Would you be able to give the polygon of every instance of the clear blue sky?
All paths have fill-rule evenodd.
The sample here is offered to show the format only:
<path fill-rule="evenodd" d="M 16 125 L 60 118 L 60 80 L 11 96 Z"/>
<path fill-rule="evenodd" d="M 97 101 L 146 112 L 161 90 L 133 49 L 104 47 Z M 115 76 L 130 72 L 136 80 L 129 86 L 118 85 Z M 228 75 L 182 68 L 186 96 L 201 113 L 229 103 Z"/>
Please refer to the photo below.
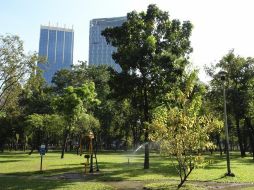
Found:
<path fill-rule="evenodd" d="M 89 30 L 89 21 L 94 18 L 99 18 L 123 16 L 128 12 L 135 10 L 139 11 L 146 10 L 147 6 L 152 3 L 157 4 L 161 9 L 169 12 L 171 18 L 177 18 L 182 21 L 189 20 L 194 24 L 193 34 L 191 39 L 194 50 L 191 57 L 194 66 L 201 68 L 206 64 L 208 65 L 217 61 L 231 49 L 235 49 L 235 53 L 245 56 L 254 56 L 254 1 L 250 0 L 1 0 L 0 9 L 0 34 L 2 35 L 7 33 L 19 35 L 24 42 L 26 52 L 33 51 L 38 51 L 40 24 L 46 25 L 50 22 L 51 25 L 56 25 L 61 26 L 74 27 L 74 64 L 79 60 L 88 60 Z M 208 80 L 201 69 L 200 77 L 204 81 Z"/>

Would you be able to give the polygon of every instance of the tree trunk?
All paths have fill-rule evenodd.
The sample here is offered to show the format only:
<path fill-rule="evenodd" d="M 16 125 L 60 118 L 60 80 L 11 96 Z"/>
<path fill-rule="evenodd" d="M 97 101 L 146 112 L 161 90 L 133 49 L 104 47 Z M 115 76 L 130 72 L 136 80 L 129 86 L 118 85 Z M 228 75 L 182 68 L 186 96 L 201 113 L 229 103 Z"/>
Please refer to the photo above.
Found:
<path fill-rule="evenodd" d="M 253 134 L 249 133 L 250 143 L 251 150 L 253 159 L 254 161 L 254 139 Z"/>
<path fill-rule="evenodd" d="M 67 142 L 68 132 L 69 134 L 68 130 L 65 130 L 63 138 L 62 150 L 61 155 L 61 159 L 64 158 L 64 154 L 66 149 Z"/>
<path fill-rule="evenodd" d="M 245 151 L 243 146 L 243 142 L 240 128 L 240 121 L 238 117 L 236 117 L 236 125 L 237 129 L 238 141 L 240 149 L 241 157 L 245 157 L 246 156 Z"/>
<path fill-rule="evenodd" d="M 35 137 L 35 138 L 32 139 L 31 144 L 31 149 L 29 153 L 30 156 L 33 152 L 33 151 L 37 149 L 39 152 L 38 148 L 40 139 L 39 141 L 39 136 L 37 131 Z"/>
<path fill-rule="evenodd" d="M 245 152 L 248 151 L 249 147 L 248 142 L 249 133 L 248 132 L 248 128 L 245 124 L 243 127 L 242 133 L 243 141 L 243 148 Z"/>
<path fill-rule="evenodd" d="M 149 142 L 148 144 L 149 138 L 149 134 L 147 126 L 144 126 L 145 132 L 145 139 L 144 139 L 146 144 L 145 145 L 145 150 L 144 165 L 144 169 L 149 169 Z M 148 103 L 147 90 L 145 86 L 144 91 L 144 116 L 145 122 L 149 122 L 149 112 Z"/>
<path fill-rule="evenodd" d="M 180 184 L 178 185 L 178 189 L 180 189 L 184 183 L 186 181 L 189 175 L 189 176 L 193 169 L 195 169 L 192 167 L 190 168 L 190 171 L 187 173 L 187 175 L 185 175 L 183 180 L 181 180 Z M 182 179 L 182 178 L 181 179 Z"/>
<path fill-rule="evenodd" d="M 251 120 L 250 118 L 246 118 L 245 121 L 245 122 L 248 132 L 250 140 L 250 145 L 252 153 L 253 159 L 254 161 L 254 128 L 251 124 Z"/>
<path fill-rule="evenodd" d="M 4 142 L 1 142 L 0 147 L 0 151 L 3 152 L 4 152 Z"/>
<path fill-rule="evenodd" d="M 45 145 L 46 152 L 47 154 L 48 150 L 49 138 L 47 134 Z"/>
<path fill-rule="evenodd" d="M 73 144 L 72 139 L 69 143 L 70 148 L 70 152 L 74 151 L 73 150 Z"/>
<path fill-rule="evenodd" d="M 31 149 L 29 153 L 30 156 L 33 152 L 35 148 L 35 146 L 36 145 L 32 144 Z"/>
<path fill-rule="evenodd" d="M 83 153 L 82 150 L 83 152 L 82 141 L 82 134 L 80 134 L 79 143 L 79 153 L 81 157 Z"/>
<path fill-rule="evenodd" d="M 145 133 L 145 142 L 146 140 L 145 149 L 145 156 L 144 165 L 144 169 L 149 169 L 149 150 L 148 135 L 149 135 L 147 131 Z"/>
<path fill-rule="evenodd" d="M 217 145 L 218 145 L 220 153 L 220 156 L 222 156 L 223 152 L 221 144 L 220 134 L 216 134 Z"/>

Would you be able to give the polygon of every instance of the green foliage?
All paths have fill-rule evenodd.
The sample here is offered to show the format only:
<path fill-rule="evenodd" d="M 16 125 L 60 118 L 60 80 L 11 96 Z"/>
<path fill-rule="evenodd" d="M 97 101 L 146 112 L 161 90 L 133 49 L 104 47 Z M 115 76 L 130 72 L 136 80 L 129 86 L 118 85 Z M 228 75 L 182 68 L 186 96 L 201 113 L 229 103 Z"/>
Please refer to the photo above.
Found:
<path fill-rule="evenodd" d="M 75 121 L 80 114 L 84 111 L 85 111 L 85 108 L 83 107 L 83 103 L 81 99 L 77 96 L 77 94 L 73 92 L 73 87 L 69 87 L 65 90 L 65 94 L 56 98 L 55 98 L 53 103 L 55 107 L 57 112 L 64 116 L 69 122 L 71 122 Z"/>
<path fill-rule="evenodd" d="M 7 116 L 6 115 L 6 113 L 2 111 L 0 111 L 0 118 Z"/>
<path fill-rule="evenodd" d="M 27 117 L 27 121 L 26 121 L 29 127 L 30 126 L 33 128 L 37 128 L 42 129 L 40 128 L 44 127 L 43 122 L 43 116 L 38 114 L 32 114 L 34 115 L 30 115 Z"/>
<path fill-rule="evenodd" d="M 80 65 L 75 65 L 72 70 L 69 70 L 63 69 L 55 73 L 52 80 L 54 90 L 58 93 L 63 93 L 64 89 L 65 88 L 69 86 L 78 87 L 82 86 L 82 85 L 88 81 L 93 82 L 95 82 L 94 83 L 96 87 L 96 93 L 97 93 L 100 100 L 105 99 L 107 94 L 109 93 L 109 88 L 108 84 L 107 84 L 110 77 L 110 74 L 107 66 L 103 65 L 96 66 L 92 65 L 91 66 L 87 66 L 85 62 Z"/>
<path fill-rule="evenodd" d="M 252 118 L 254 119 L 254 101 L 248 101 L 248 115 Z M 249 82 L 251 87 L 248 91 L 247 95 L 248 95 L 250 100 L 254 100 L 254 94 L 252 90 L 253 88 L 254 90 L 254 78 L 253 80 Z"/>
<path fill-rule="evenodd" d="M 67 88 L 65 87 L 73 85 L 72 82 L 73 74 L 71 70 L 67 69 L 62 69 L 58 71 L 54 74 L 54 75 L 52 79 L 52 84 L 53 82 L 56 91 L 58 92 L 62 92 L 64 88 Z"/>
<path fill-rule="evenodd" d="M 70 86 L 65 89 L 65 93 L 61 96 L 56 97 L 54 101 L 54 105 L 56 109 L 56 111 L 64 116 L 69 122 L 73 122 L 76 121 L 81 114 L 86 112 L 87 110 L 88 109 L 94 105 L 97 105 L 101 102 L 97 99 L 96 98 L 95 87 L 93 82 L 88 82 L 79 87 L 73 88 L 75 87 Z"/>
<path fill-rule="evenodd" d="M 63 118 L 61 116 L 54 114 L 48 115 L 50 114 L 33 114 L 26 117 L 26 125 L 27 127 L 25 132 L 28 135 L 32 134 L 34 131 L 39 130 L 41 131 L 55 134 L 60 132 L 66 123 L 65 123 Z"/>
<path fill-rule="evenodd" d="M 87 114 L 82 114 L 78 119 L 75 124 L 77 126 L 75 131 L 79 133 L 80 134 L 84 134 L 90 131 L 97 132 L 98 132 L 100 125 L 99 120 L 94 117 L 94 116 Z"/>
<path fill-rule="evenodd" d="M 37 146 L 43 143 L 47 143 L 52 142 L 54 141 L 53 137 L 60 136 L 63 132 L 63 130 L 67 124 L 62 116 L 61 116 L 54 114 L 33 114 L 28 116 L 27 115 L 25 122 L 26 126 L 24 132 L 24 136 L 28 137 L 29 143 L 30 141 L 31 146 Z"/>
<path fill-rule="evenodd" d="M 32 73 L 27 81 L 24 86 L 20 95 L 19 96 L 19 107 L 21 108 L 22 112 L 23 115 L 27 116 L 35 113 L 40 114 L 50 114 L 54 111 L 51 105 L 51 100 L 53 95 L 51 91 L 46 85 L 46 83 L 42 75 L 41 71 L 37 68 L 36 73 Z"/>

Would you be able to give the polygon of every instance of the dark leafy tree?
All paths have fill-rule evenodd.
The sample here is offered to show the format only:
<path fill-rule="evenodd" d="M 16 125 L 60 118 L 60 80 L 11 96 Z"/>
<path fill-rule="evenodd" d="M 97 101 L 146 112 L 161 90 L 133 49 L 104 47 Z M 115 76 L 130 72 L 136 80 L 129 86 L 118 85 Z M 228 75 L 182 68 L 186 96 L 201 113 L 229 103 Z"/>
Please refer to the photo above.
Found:
<path fill-rule="evenodd" d="M 155 5 L 149 5 L 146 12 L 142 12 L 138 13 L 135 11 L 127 14 L 127 20 L 121 27 L 108 28 L 103 31 L 102 34 L 110 44 L 117 48 L 117 51 L 112 54 L 112 56 L 116 63 L 120 65 L 122 71 L 114 77 L 118 83 L 116 89 L 122 97 L 128 97 L 132 96 L 134 91 L 138 93 L 136 98 L 139 102 L 142 109 L 143 114 L 141 122 L 144 130 L 144 138 L 147 143 L 150 135 L 147 123 L 151 122 L 151 110 L 159 104 L 164 94 L 169 91 L 172 84 L 176 83 L 181 76 L 188 62 L 188 55 L 192 50 L 189 38 L 191 34 L 192 27 L 191 23 L 187 21 L 182 23 L 178 20 L 170 20 L 168 13 L 161 10 Z M 149 147 L 146 143 L 145 150 L 144 168 L 149 169 Z"/>

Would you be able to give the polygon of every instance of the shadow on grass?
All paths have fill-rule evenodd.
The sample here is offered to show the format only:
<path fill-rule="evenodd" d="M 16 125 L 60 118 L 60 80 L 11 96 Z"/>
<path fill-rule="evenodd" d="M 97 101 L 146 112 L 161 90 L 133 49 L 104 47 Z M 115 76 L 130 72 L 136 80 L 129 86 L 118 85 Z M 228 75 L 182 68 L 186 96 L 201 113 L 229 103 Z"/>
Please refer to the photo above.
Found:
<path fill-rule="evenodd" d="M 84 166 L 84 162 L 82 163 L 67 164 L 69 165 L 67 166 Z M 53 166 L 62 166 L 64 164 L 53 164 L 55 165 L 50 165 Z"/>
<path fill-rule="evenodd" d="M 150 169 L 144 170 L 143 167 L 143 163 L 137 162 L 131 162 L 130 164 L 124 163 L 101 162 L 99 162 L 99 166 L 100 172 L 96 173 L 95 171 L 96 175 L 86 175 L 85 179 L 91 181 L 117 181 L 130 180 L 133 178 L 141 179 L 145 179 L 148 177 L 145 175 L 149 175 L 148 178 L 153 179 L 157 179 L 162 177 L 160 176 L 169 177 L 176 177 L 177 175 L 174 167 L 170 165 L 165 165 L 165 163 L 151 163 Z M 9 173 L 5 175 L 20 176 L 31 176 L 46 177 L 55 176 L 66 173 L 75 173 L 84 174 L 84 167 L 81 162 L 78 164 L 69 164 L 73 167 L 68 167 L 69 165 L 61 168 L 55 169 L 50 169 L 44 170 L 42 173 L 39 171 L 15 172 Z"/>
<path fill-rule="evenodd" d="M 38 170 L 36 171 L 17 172 L 15 172 L 4 174 L 8 176 L 8 175 L 17 176 L 29 176 L 36 175 L 47 176 L 51 176 L 64 173 L 73 172 L 80 172 L 82 171 L 84 167 L 80 166 L 76 166 L 78 167 L 74 167 L 68 168 L 70 167 L 63 168 L 53 169 L 49 169 L 45 170 L 45 168 L 42 172 Z"/>
<path fill-rule="evenodd" d="M 204 182 L 213 182 L 226 178 L 226 175 L 225 174 L 221 174 L 219 177 L 212 179 L 208 180 L 204 180 Z"/>
<path fill-rule="evenodd" d="M 147 175 L 150 175 L 151 180 L 152 179 L 161 178 L 161 176 L 168 177 L 174 177 L 178 176 L 176 172 L 174 167 L 170 165 L 165 165 L 165 163 L 151 163 L 150 165 L 150 169 L 143 169 L 143 163 L 138 162 L 124 163 L 115 163 L 101 162 L 100 165 L 100 170 L 102 173 L 102 175 L 97 176 L 97 180 L 106 181 L 114 181 L 129 180 L 132 178 L 142 179 L 142 177 L 147 178 L 146 174 Z"/>
<path fill-rule="evenodd" d="M 53 189 L 66 187 L 66 185 L 70 185 L 74 183 L 75 182 L 64 180 L 52 180 L 36 179 L 20 178 L 16 178 L 14 179 L 10 177 L 0 177 L 0 182 L 1 186 L 0 189 L 17 190 L 32 190 L 30 189 L 37 190 L 43 190 L 47 189 L 48 190 Z"/>
<path fill-rule="evenodd" d="M 10 158 L 18 158 L 16 157 L 21 158 L 26 158 L 28 156 L 28 152 L 27 154 L 25 153 L 19 153 L 11 152 L 9 153 L 0 153 L 0 158 L 5 158 L 3 159 Z"/>
<path fill-rule="evenodd" d="M 0 160 L 0 165 L 2 163 L 6 163 L 17 162 L 24 161 L 22 160 Z"/>

